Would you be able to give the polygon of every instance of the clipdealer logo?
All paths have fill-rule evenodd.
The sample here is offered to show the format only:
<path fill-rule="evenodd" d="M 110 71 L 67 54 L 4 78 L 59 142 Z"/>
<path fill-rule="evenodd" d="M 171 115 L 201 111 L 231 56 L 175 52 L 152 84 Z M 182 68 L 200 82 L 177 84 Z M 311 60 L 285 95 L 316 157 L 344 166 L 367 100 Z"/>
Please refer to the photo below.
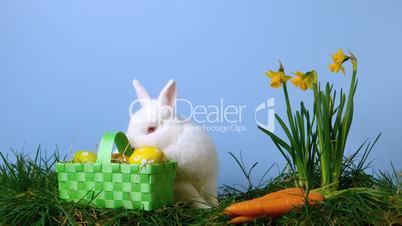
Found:
<path fill-rule="evenodd" d="M 243 117 L 247 117 L 247 105 L 242 105 L 226 104 L 223 98 L 220 99 L 218 104 L 204 105 L 195 105 L 190 101 L 186 99 L 177 99 L 174 109 L 167 106 L 151 108 L 147 110 L 149 114 L 144 118 L 139 119 L 142 123 L 153 122 L 161 120 L 166 120 L 166 115 L 173 116 L 175 120 L 182 122 L 192 121 L 198 124 L 201 128 L 210 132 L 218 132 L 222 133 L 231 132 L 242 132 L 246 131 L 246 126 Z M 274 122 L 275 114 L 274 105 L 275 103 L 274 98 L 270 98 L 257 106 L 254 111 L 254 119 L 257 125 L 272 132 L 273 132 L 275 127 Z M 135 114 L 134 108 L 138 110 L 139 100 L 135 100 L 130 104 L 129 111 L 130 117 Z M 182 114 L 178 114 L 179 111 Z M 146 104 L 142 106 L 147 106 Z"/>
<path fill-rule="evenodd" d="M 275 129 L 275 108 L 274 110 L 275 103 L 275 99 L 273 98 L 271 98 L 263 102 L 259 105 L 257 107 L 254 114 L 256 123 L 261 127 L 273 133 Z M 257 116 L 258 116 L 258 113 L 261 113 L 261 111 L 265 117 L 266 115 L 266 117 L 264 121 L 260 121 Z"/>

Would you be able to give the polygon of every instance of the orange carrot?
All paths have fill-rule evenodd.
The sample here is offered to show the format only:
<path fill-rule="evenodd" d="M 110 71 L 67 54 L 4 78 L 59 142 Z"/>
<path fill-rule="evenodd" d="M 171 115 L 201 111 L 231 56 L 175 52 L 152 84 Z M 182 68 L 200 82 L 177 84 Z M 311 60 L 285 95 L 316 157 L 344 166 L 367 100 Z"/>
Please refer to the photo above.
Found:
<path fill-rule="evenodd" d="M 292 188 L 288 189 L 284 189 L 277 192 L 271 193 L 262 197 L 257 198 L 250 200 L 237 203 L 231 205 L 224 210 L 224 213 L 231 216 L 240 216 L 233 219 L 231 219 L 235 222 L 240 222 L 254 219 L 258 217 L 265 216 L 276 217 L 285 214 L 289 212 L 294 208 L 301 208 L 305 204 L 306 198 L 306 194 L 304 190 L 300 188 Z M 314 192 L 310 192 L 308 196 L 308 204 L 311 205 L 324 201 L 325 197 L 320 193 Z"/>
<path fill-rule="evenodd" d="M 256 219 L 256 217 L 242 216 L 237 216 L 239 217 L 234 217 L 236 218 L 231 219 L 229 223 L 234 224 L 247 223 L 252 221 Z"/>
<path fill-rule="evenodd" d="M 299 194 L 303 194 L 304 192 L 305 191 L 301 188 L 288 188 L 273 192 L 272 192 L 260 198 L 268 199 L 272 199 L 281 198 L 286 196 L 290 194 L 294 194 L 292 195 Z"/>
<path fill-rule="evenodd" d="M 270 193 L 262 197 L 257 198 L 233 204 L 228 207 L 224 210 L 224 213 L 231 216 L 262 216 L 266 214 L 261 206 L 262 205 L 270 201 L 271 200 L 277 199 L 289 196 L 290 195 L 295 195 L 304 196 L 304 190 L 300 188 L 288 188 L 276 192 Z"/>
<path fill-rule="evenodd" d="M 262 204 L 261 203 L 261 207 L 266 216 L 279 216 L 285 214 L 289 212 L 294 208 L 298 208 L 302 207 L 305 203 L 305 196 L 297 195 L 289 195 L 289 196 L 277 199 L 271 200 L 270 202 L 266 202 Z M 309 193 L 308 198 L 308 203 L 309 205 L 313 205 L 317 203 L 317 202 L 321 202 L 325 199 L 323 195 L 319 193 Z"/>

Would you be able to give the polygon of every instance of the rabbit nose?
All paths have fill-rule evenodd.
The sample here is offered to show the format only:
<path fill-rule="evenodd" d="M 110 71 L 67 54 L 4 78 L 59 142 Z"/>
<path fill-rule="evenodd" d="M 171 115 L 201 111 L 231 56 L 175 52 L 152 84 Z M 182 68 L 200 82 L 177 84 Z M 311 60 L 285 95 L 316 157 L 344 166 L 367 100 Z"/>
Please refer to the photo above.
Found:
<path fill-rule="evenodd" d="M 147 131 L 148 131 L 148 134 L 155 132 L 156 128 L 157 127 L 149 127 Z"/>

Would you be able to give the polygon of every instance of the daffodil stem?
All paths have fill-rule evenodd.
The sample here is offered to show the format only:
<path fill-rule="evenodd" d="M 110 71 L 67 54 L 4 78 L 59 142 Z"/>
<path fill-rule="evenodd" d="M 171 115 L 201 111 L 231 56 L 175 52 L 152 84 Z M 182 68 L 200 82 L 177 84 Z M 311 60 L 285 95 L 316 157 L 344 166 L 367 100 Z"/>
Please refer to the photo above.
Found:
<path fill-rule="evenodd" d="M 321 170 L 321 181 L 322 189 L 328 192 L 336 190 L 338 186 L 342 167 L 342 162 L 348 134 L 350 129 L 353 117 L 354 97 L 357 85 L 357 59 L 352 55 L 346 59 L 351 60 L 353 68 L 352 76 L 348 96 L 341 93 L 338 106 L 334 108 L 334 104 L 336 100 L 336 97 L 329 83 L 327 83 L 325 90 L 321 91 L 321 87 L 317 84 L 313 87 L 315 100 L 314 101 L 315 113 L 317 121 L 317 130 L 320 150 L 319 155 Z M 334 109 L 338 111 L 335 116 L 335 120 L 333 122 Z"/>
<path fill-rule="evenodd" d="M 287 109 L 287 113 L 289 121 L 292 131 L 294 131 L 294 126 L 293 115 L 291 107 L 288 93 L 286 83 L 284 83 L 283 86 L 284 93 Z"/>
<path fill-rule="evenodd" d="M 297 176 L 296 185 L 299 186 L 303 186 L 308 189 L 309 187 L 309 179 L 306 171 L 304 165 L 305 165 L 302 159 L 301 158 L 300 153 L 296 153 L 305 147 L 298 147 L 298 144 L 296 143 L 291 142 L 292 147 L 294 150 L 293 157 L 293 163 L 297 169 Z M 283 83 L 283 87 L 286 104 L 287 110 L 287 114 L 291 130 L 293 135 L 293 139 L 295 140 L 299 140 L 299 137 L 297 132 L 295 123 L 293 118 L 293 114 L 289 98 L 289 96 L 286 83 Z"/>
<path fill-rule="evenodd" d="M 317 120 L 317 129 L 319 145 L 320 149 L 319 156 L 321 168 L 321 185 L 326 185 L 328 182 L 327 178 L 328 172 L 328 165 L 326 160 L 324 157 L 325 150 L 323 136 L 322 129 L 321 131 L 322 125 L 321 109 L 320 94 L 318 84 L 315 84 L 313 88 L 314 93 L 315 105 L 315 112 Z"/>
<path fill-rule="evenodd" d="M 352 79 L 350 85 L 345 113 L 344 116 L 344 122 L 342 125 L 342 136 L 340 149 L 337 151 L 337 155 L 338 153 L 336 164 L 334 168 L 334 175 L 335 179 L 339 179 L 341 172 L 341 162 L 344 154 L 344 150 L 346 145 L 347 138 L 351 125 L 353 119 L 354 101 L 354 95 L 356 90 L 357 84 L 357 62 L 356 58 L 352 55 L 350 59 L 352 63 Z"/>
<path fill-rule="evenodd" d="M 292 111 L 291 107 L 288 93 L 287 89 L 286 82 L 283 83 L 283 88 L 286 105 L 287 110 L 287 114 L 290 126 L 292 133 L 293 135 L 294 133 L 294 124 Z M 296 156 L 293 156 L 293 163 L 297 169 L 298 173 L 300 173 L 300 170 L 297 163 Z M 298 182 L 300 181 L 296 180 L 296 185 L 299 186 Z M 295 148 L 294 146 L 293 148 Z"/>

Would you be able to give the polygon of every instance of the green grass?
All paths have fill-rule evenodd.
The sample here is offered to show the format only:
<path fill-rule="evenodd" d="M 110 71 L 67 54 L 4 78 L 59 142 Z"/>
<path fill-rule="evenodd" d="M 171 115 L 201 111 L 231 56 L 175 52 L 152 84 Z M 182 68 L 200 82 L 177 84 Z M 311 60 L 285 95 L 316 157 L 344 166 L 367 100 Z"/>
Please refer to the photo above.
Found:
<path fill-rule="evenodd" d="M 5 156 L 0 155 L 3 162 L 0 166 L 0 225 L 222 225 L 226 224 L 229 218 L 221 214 L 225 207 L 234 202 L 260 196 L 266 193 L 294 185 L 293 174 L 283 171 L 279 175 L 264 182 L 264 177 L 255 185 L 251 182 L 253 171 L 258 168 L 257 163 L 248 168 L 243 164 L 242 157 L 233 156 L 244 176 L 245 180 L 238 182 L 245 182 L 246 186 L 233 186 L 225 185 L 220 188 L 220 206 L 205 210 L 189 208 L 187 204 L 182 203 L 152 212 L 130 211 L 122 209 L 98 209 L 64 201 L 58 198 L 57 178 L 54 169 L 54 165 L 60 158 L 57 154 L 47 157 L 38 148 L 36 157 L 32 159 L 20 153 L 15 153 L 15 161 L 9 161 Z M 366 149 L 366 151 L 349 156 L 344 162 L 340 184 L 342 188 L 359 187 L 369 187 L 379 192 L 377 196 L 367 196 L 363 193 L 346 193 L 332 199 L 319 206 L 306 207 L 298 211 L 294 211 L 277 219 L 262 218 L 248 225 L 290 225 L 294 224 L 311 225 L 383 225 L 402 224 L 402 216 L 401 177 L 395 169 L 390 172 L 378 172 L 374 175 L 366 173 L 369 167 L 366 161 L 370 149 Z M 318 169 L 315 177 L 320 178 Z"/>

